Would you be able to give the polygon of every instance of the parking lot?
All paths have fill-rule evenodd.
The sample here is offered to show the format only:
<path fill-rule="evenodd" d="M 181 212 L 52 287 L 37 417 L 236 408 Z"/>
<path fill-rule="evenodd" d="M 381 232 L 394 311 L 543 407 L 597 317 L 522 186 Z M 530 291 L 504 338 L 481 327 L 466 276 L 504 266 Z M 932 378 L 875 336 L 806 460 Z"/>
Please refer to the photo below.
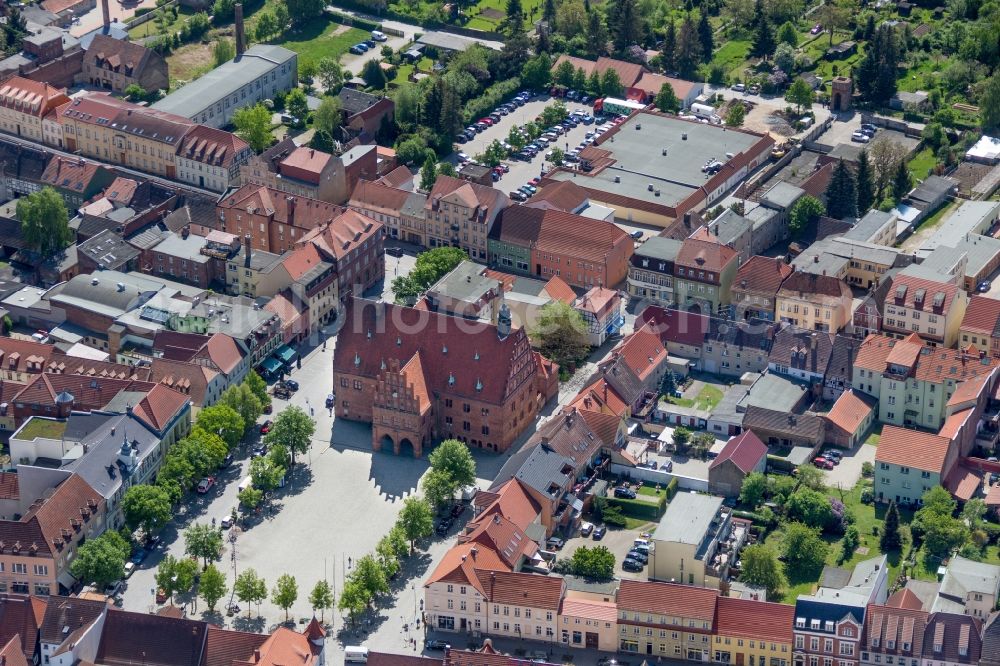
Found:
<path fill-rule="evenodd" d="M 534 98 L 507 115 L 501 117 L 500 122 L 489 127 L 464 144 L 457 144 L 457 151 L 453 159 L 457 159 L 457 153 L 462 152 L 474 159 L 476 155 L 483 153 L 494 140 L 506 141 L 513 126 L 522 126 L 533 121 L 547 106 L 561 100 L 543 94 Z M 529 161 L 510 159 L 503 161 L 511 170 L 494 183 L 494 187 L 508 193 L 527 183 L 532 179 L 541 177 L 543 170 L 554 166 L 544 159 L 544 150 Z M 561 136 L 558 141 L 550 145 L 550 149 L 556 147 L 566 151 L 576 147 L 585 139 L 587 132 L 594 130 L 600 124 L 595 122 L 589 125 L 581 124 Z M 591 114 L 593 110 L 592 105 L 563 99 L 569 113 L 579 109 Z"/>
<path fill-rule="evenodd" d="M 617 528 L 609 529 L 604 537 L 599 541 L 595 541 L 590 537 L 585 537 L 579 534 L 566 541 L 562 549 L 558 551 L 558 560 L 571 559 L 575 551 L 581 546 L 594 547 L 599 545 L 607 548 L 615 557 L 615 577 L 639 580 L 646 580 L 648 576 L 646 568 L 639 572 L 624 571 L 621 565 L 627 554 L 633 547 L 634 542 L 641 532 L 646 531 L 652 532 L 655 528 L 655 523 L 651 523 L 646 527 L 634 530 Z"/>

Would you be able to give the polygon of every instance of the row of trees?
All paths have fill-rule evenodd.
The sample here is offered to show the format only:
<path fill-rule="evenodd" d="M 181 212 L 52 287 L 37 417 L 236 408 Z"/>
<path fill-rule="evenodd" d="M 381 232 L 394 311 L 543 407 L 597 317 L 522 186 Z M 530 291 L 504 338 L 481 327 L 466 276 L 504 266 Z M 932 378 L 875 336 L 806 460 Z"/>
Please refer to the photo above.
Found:
<path fill-rule="evenodd" d="M 856 168 L 852 169 L 841 159 L 835 167 L 826 191 L 826 214 L 836 219 L 862 216 L 871 208 L 888 196 L 895 202 L 901 201 L 912 188 L 912 179 L 904 150 L 896 143 L 880 137 L 867 149 L 861 151 Z"/>

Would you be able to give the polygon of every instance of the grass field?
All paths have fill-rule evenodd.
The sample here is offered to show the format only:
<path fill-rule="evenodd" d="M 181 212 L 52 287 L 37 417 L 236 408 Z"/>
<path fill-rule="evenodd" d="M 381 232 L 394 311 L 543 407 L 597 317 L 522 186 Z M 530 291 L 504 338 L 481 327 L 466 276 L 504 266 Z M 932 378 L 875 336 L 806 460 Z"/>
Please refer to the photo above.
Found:
<path fill-rule="evenodd" d="M 917 153 L 909 162 L 908 167 L 912 177 L 915 179 L 923 180 L 927 178 L 930 170 L 937 164 L 937 160 L 931 147 L 926 147 Z"/>
<path fill-rule="evenodd" d="M 370 33 L 357 28 L 348 28 L 332 21 L 314 20 L 302 29 L 289 31 L 279 39 L 270 42 L 299 53 L 300 68 L 304 62 L 316 63 L 324 57 L 338 58 L 352 46 L 368 38 Z"/>
<path fill-rule="evenodd" d="M 188 7 L 181 6 L 178 10 L 177 19 L 166 25 L 166 30 L 161 30 L 157 19 L 152 19 L 130 29 L 128 32 L 130 39 L 134 40 L 167 33 L 172 33 L 178 31 L 184 23 L 197 12 Z"/>
<path fill-rule="evenodd" d="M 720 66 L 732 80 L 737 80 L 742 79 L 744 65 L 750 49 L 750 42 L 747 40 L 731 40 L 718 49 L 715 53 L 711 64 Z"/>
<path fill-rule="evenodd" d="M 188 82 L 202 75 L 214 67 L 212 48 L 210 44 L 193 43 L 185 45 L 174 51 L 167 59 L 171 83 L 171 89 L 174 89 L 179 82 Z"/>
<path fill-rule="evenodd" d="M 723 396 L 722 391 L 716 387 L 705 384 L 694 399 L 686 398 L 679 398 L 667 397 L 668 402 L 684 407 L 693 407 L 700 410 L 711 410 L 715 408 Z"/>
<path fill-rule="evenodd" d="M 492 8 L 504 16 L 506 15 L 506 0 L 482 0 L 467 11 L 472 17 L 465 26 L 469 28 L 495 32 L 504 18 L 494 18 L 480 15 L 483 10 Z M 523 0 L 522 5 L 526 19 L 530 22 L 540 17 L 542 0 Z"/>

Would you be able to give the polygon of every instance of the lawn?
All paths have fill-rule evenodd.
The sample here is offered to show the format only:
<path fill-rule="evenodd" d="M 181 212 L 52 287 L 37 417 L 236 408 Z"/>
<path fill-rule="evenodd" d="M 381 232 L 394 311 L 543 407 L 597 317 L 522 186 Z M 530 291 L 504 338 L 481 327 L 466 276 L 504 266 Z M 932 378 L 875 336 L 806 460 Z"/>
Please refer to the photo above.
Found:
<path fill-rule="evenodd" d="M 937 159 L 932 148 L 926 147 L 920 151 L 909 161 L 908 166 L 911 176 L 915 179 L 923 180 L 927 178 L 930 171 L 937 163 Z"/>
<path fill-rule="evenodd" d="M 473 7 L 467 10 L 468 14 L 473 17 L 465 24 L 467 28 L 489 31 L 496 31 L 504 18 L 494 18 L 480 15 L 483 10 L 492 9 L 499 13 L 502 17 L 506 16 L 507 0 L 482 0 Z M 526 18 L 531 22 L 540 17 L 542 0 L 522 0 L 522 7 Z"/>
<path fill-rule="evenodd" d="M 287 32 L 280 38 L 271 43 L 287 48 L 299 54 L 300 68 L 304 62 L 316 63 L 324 57 L 338 58 L 348 51 L 350 47 L 369 38 L 369 32 L 356 28 L 349 28 L 333 21 L 317 19 L 301 29 L 294 29 Z"/>
<path fill-rule="evenodd" d="M 667 397 L 668 402 L 684 407 L 693 407 L 699 410 L 710 411 L 714 409 L 721 400 L 723 396 L 722 392 L 719 388 L 705 384 L 694 399 Z"/>
<path fill-rule="evenodd" d="M 20 439 L 29 440 L 37 438 L 61 439 L 66 427 L 66 422 L 47 419 L 36 418 L 31 419 L 23 426 L 18 435 Z"/>
<path fill-rule="evenodd" d="M 882 425 L 880 423 L 869 435 L 866 439 L 865 442 L 866 445 L 878 446 L 880 439 L 882 429 Z"/>
<path fill-rule="evenodd" d="M 711 64 L 720 66 L 731 79 L 740 80 L 743 76 L 742 70 L 750 49 L 750 42 L 747 40 L 732 40 L 727 42 L 716 51 Z"/>
<path fill-rule="evenodd" d="M 193 43 L 185 45 L 174 51 L 167 58 L 172 90 L 176 88 L 179 83 L 185 83 L 197 78 L 214 67 L 212 46 L 208 44 Z"/>
<path fill-rule="evenodd" d="M 940 225 L 946 215 L 952 210 L 955 205 L 953 202 L 949 202 L 932 215 L 921 222 L 919 226 L 913 231 L 914 235 L 918 232 L 933 229 Z"/>
<path fill-rule="evenodd" d="M 175 32 L 179 30 L 186 21 L 197 12 L 188 7 L 181 6 L 178 10 L 177 15 L 177 19 L 166 26 L 166 30 L 161 30 L 157 20 L 153 19 L 129 29 L 128 33 L 130 39 L 135 40 L 151 36 Z"/>

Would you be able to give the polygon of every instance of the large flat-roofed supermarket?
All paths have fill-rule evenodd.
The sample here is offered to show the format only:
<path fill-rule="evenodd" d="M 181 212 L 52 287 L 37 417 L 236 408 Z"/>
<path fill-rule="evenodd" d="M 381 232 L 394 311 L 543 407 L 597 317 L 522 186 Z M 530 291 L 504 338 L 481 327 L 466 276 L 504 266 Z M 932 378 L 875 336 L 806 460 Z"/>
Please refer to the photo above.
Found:
<path fill-rule="evenodd" d="M 550 173 L 543 182 L 571 180 L 588 191 L 591 201 L 614 208 L 617 219 L 668 227 L 685 212 L 711 203 L 723 196 L 755 169 L 767 161 L 775 141 L 768 136 L 688 120 L 645 110 L 636 114 L 603 136 L 599 142 L 581 152 L 581 164 L 590 167 L 590 172 L 562 167 Z M 714 159 L 724 166 L 714 175 L 706 174 L 701 168 Z"/>

